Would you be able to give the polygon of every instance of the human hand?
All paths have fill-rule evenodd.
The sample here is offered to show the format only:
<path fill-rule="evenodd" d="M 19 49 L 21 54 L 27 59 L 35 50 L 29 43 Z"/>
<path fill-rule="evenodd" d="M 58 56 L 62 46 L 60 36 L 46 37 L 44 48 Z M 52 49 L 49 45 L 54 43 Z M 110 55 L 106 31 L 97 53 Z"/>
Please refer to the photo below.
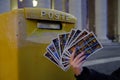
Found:
<path fill-rule="evenodd" d="M 81 74 L 83 69 L 82 64 L 84 63 L 85 59 L 85 54 L 84 56 L 85 52 L 83 52 L 78 55 L 74 58 L 75 54 L 76 51 L 74 50 L 70 57 L 70 64 L 73 71 L 76 76 L 80 75 Z"/>

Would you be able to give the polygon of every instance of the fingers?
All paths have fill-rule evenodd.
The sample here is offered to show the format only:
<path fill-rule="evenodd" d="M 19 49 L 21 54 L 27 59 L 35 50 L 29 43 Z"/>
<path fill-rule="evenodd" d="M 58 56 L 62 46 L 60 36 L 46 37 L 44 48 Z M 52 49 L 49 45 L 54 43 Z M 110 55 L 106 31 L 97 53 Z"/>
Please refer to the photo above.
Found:
<path fill-rule="evenodd" d="M 84 52 L 83 52 L 81 53 L 75 57 L 74 62 L 75 60 L 75 62 L 79 60 L 79 61 L 84 59 L 80 58 L 86 53 Z M 85 58 L 84 56 L 83 58 Z"/>
<path fill-rule="evenodd" d="M 85 61 L 85 57 L 87 56 L 83 56 L 81 57 L 77 60 L 76 61 L 75 60 L 76 64 L 80 64 L 80 63 Z"/>
<path fill-rule="evenodd" d="M 70 56 L 70 60 L 73 61 L 74 59 L 75 54 L 76 50 L 74 49 L 72 54 Z"/>
<path fill-rule="evenodd" d="M 74 48 L 73 52 L 70 57 L 70 64 L 73 71 L 75 75 L 80 75 L 83 69 L 82 66 L 85 61 L 85 54 L 84 56 L 85 52 L 82 52 L 80 53 L 75 57 L 74 58 L 76 50 Z"/>
<path fill-rule="evenodd" d="M 75 75 L 80 75 L 83 69 L 82 66 L 85 61 L 85 57 L 84 52 L 80 53 L 79 55 L 74 58 L 74 56 L 75 52 L 73 52 L 71 56 L 73 58 L 70 60 L 70 64 L 73 71 Z"/>
<path fill-rule="evenodd" d="M 85 61 L 84 59 L 83 61 L 81 61 L 78 65 L 78 66 L 82 66 Z"/>
<path fill-rule="evenodd" d="M 75 52 L 75 51 L 71 54 L 70 63 L 72 66 L 80 64 L 84 59 L 85 61 L 85 54 L 84 56 L 85 52 L 80 53 L 79 55 L 74 58 Z"/>

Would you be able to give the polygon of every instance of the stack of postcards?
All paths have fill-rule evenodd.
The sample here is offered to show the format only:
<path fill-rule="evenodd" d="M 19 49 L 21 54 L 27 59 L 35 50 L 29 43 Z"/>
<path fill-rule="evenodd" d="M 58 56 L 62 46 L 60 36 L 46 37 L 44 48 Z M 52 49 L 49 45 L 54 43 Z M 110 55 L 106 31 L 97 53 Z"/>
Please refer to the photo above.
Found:
<path fill-rule="evenodd" d="M 70 32 L 66 33 L 58 34 L 58 36 L 51 41 L 51 42 L 46 49 L 47 50 L 45 54 L 44 55 L 44 56 L 59 67 L 63 70 L 66 71 L 68 70 L 70 66 L 69 62 L 70 58 L 70 56 L 73 52 L 75 49 L 75 57 L 83 51 L 85 52 L 86 59 L 91 55 L 97 51 L 103 48 L 103 47 L 96 37 L 94 33 L 92 32 L 90 32 L 86 30 L 82 30 L 82 31 L 78 29 L 72 29 Z"/>

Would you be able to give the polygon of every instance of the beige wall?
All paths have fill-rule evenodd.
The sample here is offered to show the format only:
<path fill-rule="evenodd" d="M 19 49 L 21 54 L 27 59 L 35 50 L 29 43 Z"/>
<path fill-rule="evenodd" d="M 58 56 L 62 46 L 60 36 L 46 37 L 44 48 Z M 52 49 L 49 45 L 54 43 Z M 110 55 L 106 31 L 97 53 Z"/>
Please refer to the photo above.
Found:
<path fill-rule="evenodd" d="M 120 43 L 120 0 L 118 0 L 118 40 Z"/>

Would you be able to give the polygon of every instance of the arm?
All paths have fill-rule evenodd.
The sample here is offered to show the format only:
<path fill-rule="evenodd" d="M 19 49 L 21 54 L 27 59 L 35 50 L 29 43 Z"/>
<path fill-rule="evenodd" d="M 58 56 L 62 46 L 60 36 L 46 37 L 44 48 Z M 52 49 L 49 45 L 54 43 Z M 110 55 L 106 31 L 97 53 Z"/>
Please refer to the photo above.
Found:
<path fill-rule="evenodd" d="M 85 68 L 87 67 L 82 67 L 82 63 L 83 64 L 85 59 L 84 52 L 80 53 L 77 57 L 74 58 L 75 51 L 71 54 L 70 63 L 71 67 L 73 71 L 73 73 L 74 73 L 77 80 L 120 80 L 120 68 L 118 72 L 118 70 L 114 72 L 112 73 L 114 74 L 108 75 L 103 74 L 91 69 Z"/>
<path fill-rule="evenodd" d="M 75 74 L 75 76 L 77 80 L 120 80 L 120 76 L 118 77 L 117 77 L 114 75 L 106 75 L 102 73 L 100 73 L 92 69 L 89 69 L 85 67 L 83 67 L 83 70 L 80 75 L 76 76 Z"/>

